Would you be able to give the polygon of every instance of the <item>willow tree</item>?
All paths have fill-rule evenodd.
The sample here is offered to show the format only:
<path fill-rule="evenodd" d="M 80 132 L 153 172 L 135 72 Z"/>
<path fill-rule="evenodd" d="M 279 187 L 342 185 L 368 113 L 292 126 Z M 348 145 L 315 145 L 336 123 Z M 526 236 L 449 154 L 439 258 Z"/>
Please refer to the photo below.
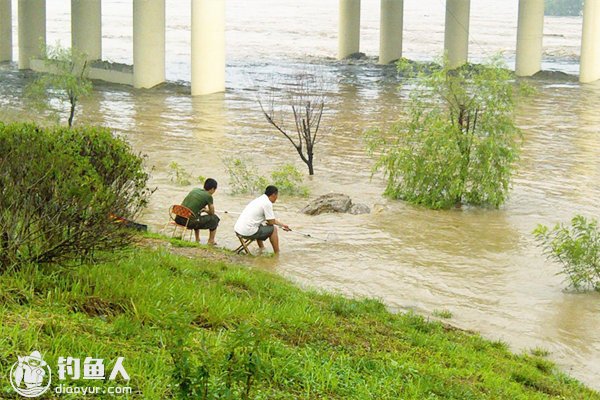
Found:
<path fill-rule="evenodd" d="M 36 102 L 38 106 L 52 108 L 52 103 L 49 99 L 56 99 L 61 104 L 68 104 L 69 111 L 68 122 L 69 128 L 73 125 L 76 109 L 80 99 L 90 94 L 93 88 L 92 82 L 89 78 L 89 65 L 85 54 L 74 49 L 62 47 L 59 43 L 55 46 L 48 46 L 43 48 L 43 60 L 46 73 L 41 74 L 27 87 L 26 94 Z M 53 111 L 59 112 L 54 108 Z"/>
<path fill-rule="evenodd" d="M 310 175 L 314 175 L 314 148 L 320 137 L 320 128 L 326 100 L 322 81 L 314 74 L 303 73 L 298 75 L 294 81 L 288 82 L 286 86 L 287 90 L 283 90 L 284 96 L 281 100 L 279 94 L 282 88 L 273 86 L 267 96 L 266 100 L 262 99 L 258 100 L 261 110 L 267 121 L 293 145 L 302 161 L 307 165 Z"/>
<path fill-rule="evenodd" d="M 370 153 L 377 156 L 375 170 L 383 170 L 387 180 L 386 195 L 436 209 L 447 208 L 464 204 L 498 207 L 507 199 L 512 174 L 520 145 L 520 132 L 514 123 L 515 85 L 512 73 L 505 69 L 497 57 L 483 65 L 466 65 L 457 69 L 450 69 L 445 63 L 415 73 L 407 86 L 410 90 L 405 115 L 387 131 L 375 130 L 368 133 L 367 140 Z M 402 60 L 397 66 L 405 74 L 412 66 Z"/>
<path fill-rule="evenodd" d="M 560 273 L 566 275 L 571 285 L 577 290 L 595 289 L 600 292 L 600 229 L 598 220 L 580 215 L 576 215 L 569 224 L 560 223 L 551 228 L 540 224 L 533 232 L 546 257 L 563 265 Z"/>

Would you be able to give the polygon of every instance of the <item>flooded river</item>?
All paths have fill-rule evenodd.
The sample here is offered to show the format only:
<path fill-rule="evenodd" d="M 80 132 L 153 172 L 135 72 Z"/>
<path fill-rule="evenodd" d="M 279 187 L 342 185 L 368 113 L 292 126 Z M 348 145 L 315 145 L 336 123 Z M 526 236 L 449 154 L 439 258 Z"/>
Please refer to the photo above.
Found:
<path fill-rule="evenodd" d="M 412 310 L 430 316 L 434 310 L 449 310 L 453 316 L 450 322 L 460 327 L 480 331 L 485 337 L 507 341 L 516 352 L 538 347 L 550 350 L 550 357 L 571 374 L 600 390 L 600 293 L 577 294 L 565 291 L 559 266 L 545 260 L 530 234 L 537 224 L 567 221 L 576 213 L 600 218 L 600 84 L 581 85 L 569 77 L 530 80 L 538 93 L 518 108 L 517 122 L 524 132 L 524 144 L 509 202 L 498 210 L 431 211 L 381 197 L 385 185 L 380 174 L 371 178 L 372 161 L 366 154 L 361 135 L 369 127 L 384 126 L 394 121 L 402 104 L 393 67 L 375 66 L 378 43 L 379 1 L 363 0 L 361 49 L 370 58 L 355 63 L 335 62 L 337 39 L 337 1 L 227 0 L 227 93 L 199 98 L 189 97 L 189 2 L 167 0 L 167 85 L 151 90 L 137 90 L 116 85 L 98 84 L 94 95 L 83 102 L 78 121 L 108 125 L 128 138 L 135 149 L 148 155 L 148 164 L 154 168 L 151 185 L 159 187 L 141 220 L 158 231 L 166 221 L 168 205 L 180 202 L 190 188 L 177 186 L 169 178 L 169 163 L 176 162 L 194 175 L 212 176 L 221 183 L 215 198 L 218 210 L 240 211 L 250 197 L 231 195 L 222 158 L 242 155 L 252 160 L 264 174 L 291 160 L 304 171 L 291 146 L 264 121 L 256 102 L 258 89 L 305 71 L 318 71 L 327 82 L 328 101 L 324 124 L 327 131 L 317 148 L 315 177 L 307 181 L 313 195 L 341 191 L 374 209 L 371 215 L 323 215 L 311 218 L 297 212 L 307 201 L 282 197 L 275 207 L 281 220 L 324 241 L 291 233 L 282 233 L 283 254 L 278 258 L 257 258 L 257 266 L 280 273 L 304 286 L 341 292 L 347 295 L 377 297 L 394 310 Z M 509 65 L 513 65 L 517 18 L 517 1 L 472 0 L 470 53 L 473 61 L 502 51 Z M 440 54 L 443 46 L 444 1 L 440 0 L 406 1 L 404 55 L 412 59 L 429 60 Z M 581 18 L 555 18 L 546 18 L 543 68 L 577 74 Z M 103 6 L 103 55 L 110 61 L 132 63 L 131 2 L 120 0 L 104 1 Z M 4 119 L 39 119 L 20 96 L 29 75 L 6 63 L 0 66 L 0 116 Z M 69 43 L 69 2 L 48 0 L 48 42 Z M 223 214 L 217 240 L 225 247 L 234 248 L 233 217 Z"/>

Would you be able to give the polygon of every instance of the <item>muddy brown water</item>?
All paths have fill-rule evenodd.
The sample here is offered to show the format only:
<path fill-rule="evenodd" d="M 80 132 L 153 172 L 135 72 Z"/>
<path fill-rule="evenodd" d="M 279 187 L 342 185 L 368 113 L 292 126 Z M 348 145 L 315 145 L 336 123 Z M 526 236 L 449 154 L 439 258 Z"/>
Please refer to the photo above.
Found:
<path fill-rule="evenodd" d="M 452 311 L 451 324 L 481 332 L 485 337 L 507 341 L 516 352 L 541 347 L 567 372 L 598 389 L 600 382 L 600 294 L 567 292 L 557 264 L 546 261 L 530 234 L 537 224 L 567 221 L 576 213 L 600 218 L 600 84 L 580 85 L 575 79 L 558 77 L 530 80 L 538 93 L 517 108 L 517 122 L 524 132 L 523 154 L 519 161 L 509 202 L 498 210 L 469 209 L 434 212 L 382 197 L 384 183 L 380 174 L 371 178 L 372 160 L 366 155 L 361 133 L 370 127 L 384 126 L 395 120 L 402 103 L 393 68 L 377 66 L 378 1 L 363 1 L 362 49 L 372 58 L 353 64 L 333 61 L 336 50 L 337 1 L 278 2 L 258 0 L 249 5 L 238 0 L 227 2 L 228 69 L 226 93 L 198 98 L 189 97 L 189 9 L 167 1 L 167 76 L 171 83 L 152 90 L 135 90 L 117 85 L 99 84 L 94 95 L 83 102 L 79 121 L 109 125 L 129 140 L 135 149 L 148 155 L 148 163 L 153 169 L 151 185 L 159 187 L 141 221 L 158 231 L 166 221 L 168 205 L 181 201 L 190 188 L 175 185 L 169 178 L 169 163 L 176 162 L 194 175 L 212 176 L 221 183 L 215 197 L 218 210 L 240 211 L 251 196 L 232 196 L 222 159 L 245 155 L 265 174 L 290 160 L 304 170 L 289 144 L 265 123 L 255 101 L 259 89 L 303 71 L 317 71 L 326 79 L 329 98 L 324 124 L 328 131 L 317 148 L 316 177 L 306 179 L 313 195 L 342 191 L 373 208 L 370 215 L 325 215 L 310 217 L 297 213 L 306 200 L 281 197 L 275 208 L 279 218 L 297 230 L 327 241 L 282 232 L 283 252 L 279 258 L 257 258 L 256 265 L 286 276 L 302 285 L 346 294 L 379 298 L 393 310 L 412 310 L 431 317 L 435 309 Z M 517 2 L 472 1 L 471 52 L 474 61 L 502 50 L 509 65 L 514 62 Z M 443 42 L 443 1 L 406 2 L 405 29 L 405 56 L 416 59 L 431 59 L 440 53 Z M 582 18 L 547 18 L 544 41 L 544 68 L 576 74 Z M 131 63 L 131 6 L 126 1 L 104 1 L 104 57 L 110 61 Z M 0 117 L 7 120 L 40 118 L 20 96 L 30 77 L 11 64 L 0 65 Z M 48 40 L 68 43 L 68 2 L 48 0 Z M 232 248 L 237 244 L 232 229 L 236 217 L 223 213 L 218 237 L 221 246 Z"/>

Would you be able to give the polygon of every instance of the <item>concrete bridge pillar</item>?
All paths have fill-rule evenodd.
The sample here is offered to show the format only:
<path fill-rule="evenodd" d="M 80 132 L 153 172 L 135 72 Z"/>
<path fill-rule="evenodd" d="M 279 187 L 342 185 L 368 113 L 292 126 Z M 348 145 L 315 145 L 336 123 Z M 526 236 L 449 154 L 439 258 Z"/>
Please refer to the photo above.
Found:
<path fill-rule="evenodd" d="M 404 0 L 381 0 L 380 41 L 380 47 L 379 64 L 387 64 L 402 57 L 403 27 L 403 10 Z"/>
<path fill-rule="evenodd" d="M 339 0 L 339 27 L 338 50 L 338 59 L 344 59 L 354 54 L 359 52 L 360 44 L 360 22 L 361 0 Z"/>
<path fill-rule="evenodd" d="M 71 0 L 71 33 L 72 47 L 85 54 L 88 60 L 98 60 L 102 58 L 101 9 L 101 0 Z"/>
<path fill-rule="evenodd" d="M 226 64 L 225 49 L 225 0 L 192 0 L 192 15 L 191 28 L 192 32 L 191 45 L 191 89 L 192 95 L 205 95 L 225 91 L 225 68 Z"/>
<path fill-rule="evenodd" d="M 466 63 L 468 59 L 469 27 L 470 19 L 470 0 L 446 0 L 445 32 L 444 53 L 447 58 L 448 64 L 450 68 L 456 68 Z"/>
<path fill-rule="evenodd" d="M 531 76 L 541 70 L 544 15 L 544 0 L 519 0 L 519 7 L 516 54 L 516 61 L 515 72 L 517 76 Z"/>
<path fill-rule="evenodd" d="M 42 49 L 46 44 L 46 0 L 19 0 L 18 5 L 18 32 L 19 54 L 18 61 L 19 69 L 29 69 L 31 58 L 42 57 Z"/>
<path fill-rule="evenodd" d="M 150 88 L 165 81 L 165 0 L 133 0 L 133 84 L 135 88 Z"/>
<path fill-rule="evenodd" d="M 580 64 L 580 82 L 585 83 L 592 82 L 600 79 L 600 0 L 584 0 L 582 38 Z"/>
<path fill-rule="evenodd" d="M 0 0 L 0 62 L 5 61 L 12 61 L 12 13 L 11 0 Z"/>

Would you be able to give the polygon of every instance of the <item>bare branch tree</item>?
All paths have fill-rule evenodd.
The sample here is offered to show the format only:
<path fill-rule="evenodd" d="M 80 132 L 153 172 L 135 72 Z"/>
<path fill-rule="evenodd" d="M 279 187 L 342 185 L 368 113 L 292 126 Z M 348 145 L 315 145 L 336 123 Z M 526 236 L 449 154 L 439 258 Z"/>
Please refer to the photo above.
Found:
<path fill-rule="evenodd" d="M 303 73 L 295 76 L 294 81 L 285 86 L 291 87 L 285 92 L 286 96 L 280 100 L 277 95 L 282 91 L 282 87 L 272 86 L 267 96 L 268 100 L 266 106 L 264 101 L 259 98 L 258 102 L 267 121 L 279 132 L 286 137 L 295 148 L 303 162 L 307 165 L 310 175 L 314 175 L 314 149 L 315 145 L 321 137 L 319 133 L 326 100 L 322 82 L 313 74 Z M 289 127 L 285 124 L 289 119 L 294 121 L 293 126 Z"/>

